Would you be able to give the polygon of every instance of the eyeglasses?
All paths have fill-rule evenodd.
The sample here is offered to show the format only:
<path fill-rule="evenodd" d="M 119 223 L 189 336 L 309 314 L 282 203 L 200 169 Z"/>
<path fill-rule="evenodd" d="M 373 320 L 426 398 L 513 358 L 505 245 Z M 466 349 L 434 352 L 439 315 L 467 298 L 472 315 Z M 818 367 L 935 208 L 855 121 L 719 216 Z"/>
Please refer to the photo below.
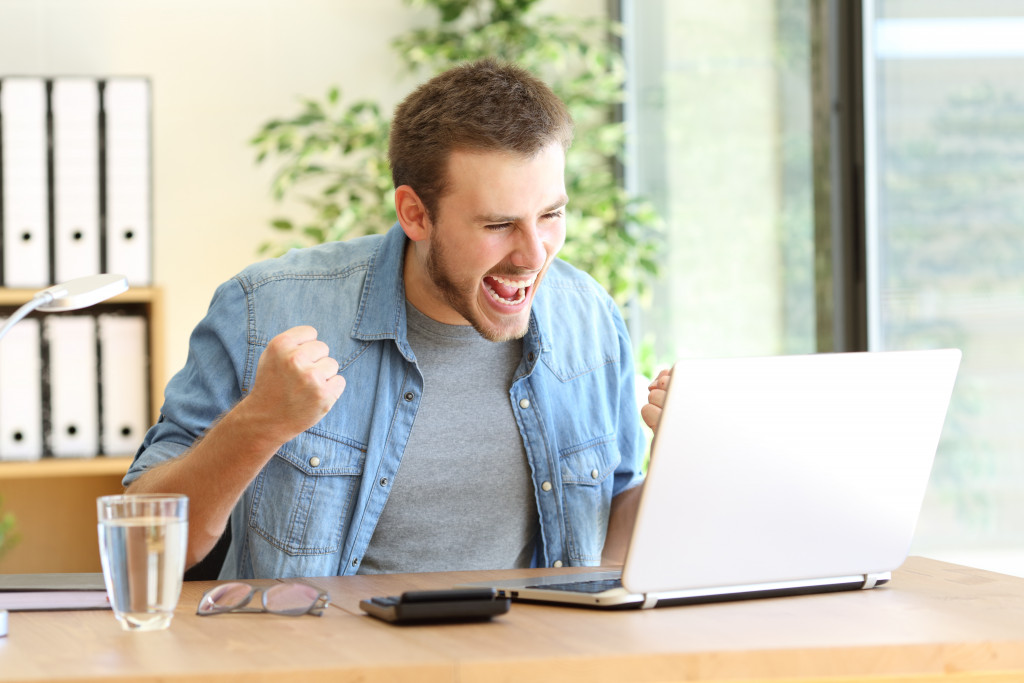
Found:
<path fill-rule="evenodd" d="M 263 589 L 244 583 L 232 582 L 216 586 L 204 593 L 197 608 L 197 615 L 204 616 L 232 612 L 270 613 L 291 616 L 300 616 L 308 614 L 320 616 L 329 603 L 330 598 L 328 593 L 310 585 L 296 582 L 282 583 Z M 262 592 L 261 607 L 247 606 L 258 592 Z"/>

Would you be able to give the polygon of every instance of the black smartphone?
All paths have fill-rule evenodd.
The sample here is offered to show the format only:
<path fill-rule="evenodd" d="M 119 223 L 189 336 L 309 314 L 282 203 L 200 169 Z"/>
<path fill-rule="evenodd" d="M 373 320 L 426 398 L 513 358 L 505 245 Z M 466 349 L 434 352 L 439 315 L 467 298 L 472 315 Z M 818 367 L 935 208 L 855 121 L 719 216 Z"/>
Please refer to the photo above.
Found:
<path fill-rule="evenodd" d="M 486 620 L 509 611 L 510 599 L 499 598 L 494 588 L 471 588 L 421 591 L 408 591 L 398 596 L 373 597 L 360 602 L 360 607 L 368 614 L 393 624 L 437 623 Z"/>

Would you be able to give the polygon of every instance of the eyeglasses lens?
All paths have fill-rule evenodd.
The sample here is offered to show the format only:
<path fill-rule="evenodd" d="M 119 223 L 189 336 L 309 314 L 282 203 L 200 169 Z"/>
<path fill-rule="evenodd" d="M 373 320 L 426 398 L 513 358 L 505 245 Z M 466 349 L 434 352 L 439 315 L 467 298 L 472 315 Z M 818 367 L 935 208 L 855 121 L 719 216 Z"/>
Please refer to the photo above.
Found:
<path fill-rule="evenodd" d="M 297 583 L 279 584 L 265 590 L 263 598 L 263 604 L 265 609 L 272 612 L 288 615 L 301 615 L 310 610 L 318 601 L 320 594 L 319 590 L 311 586 Z"/>
<path fill-rule="evenodd" d="M 228 583 L 213 588 L 205 594 L 198 610 L 204 613 L 214 613 L 233 609 L 243 606 L 252 598 L 253 588 L 244 583 Z"/>

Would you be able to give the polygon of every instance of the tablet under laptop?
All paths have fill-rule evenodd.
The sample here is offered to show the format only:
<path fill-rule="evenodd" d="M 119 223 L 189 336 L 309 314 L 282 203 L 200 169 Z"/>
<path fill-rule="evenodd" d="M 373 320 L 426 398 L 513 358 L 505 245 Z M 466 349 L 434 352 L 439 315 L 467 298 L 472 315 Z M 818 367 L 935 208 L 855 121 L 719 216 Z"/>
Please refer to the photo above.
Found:
<path fill-rule="evenodd" d="M 908 555 L 960 360 L 960 350 L 944 350 L 824 354 L 754 358 L 684 360 L 675 364 L 623 570 L 516 580 L 493 584 L 500 594 L 517 600 L 616 608 L 657 606 L 869 588 L 885 583 Z"/>

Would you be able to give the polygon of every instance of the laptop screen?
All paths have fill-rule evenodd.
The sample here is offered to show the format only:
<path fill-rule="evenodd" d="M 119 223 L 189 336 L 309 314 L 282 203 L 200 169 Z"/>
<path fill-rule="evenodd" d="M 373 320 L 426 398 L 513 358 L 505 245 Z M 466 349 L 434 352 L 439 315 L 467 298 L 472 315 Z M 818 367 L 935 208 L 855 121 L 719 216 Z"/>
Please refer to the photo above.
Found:
<path fill-rule="evenodd" d="M 897 568 L 908 554 L 961 356 L 957 349 L 944 350 L 824 354 L 754 358 L 680 360 L 675 366 L 652 451 L 651 463 L 623 573 L 624 587 L 637 593 L 887 572 Z"/>

